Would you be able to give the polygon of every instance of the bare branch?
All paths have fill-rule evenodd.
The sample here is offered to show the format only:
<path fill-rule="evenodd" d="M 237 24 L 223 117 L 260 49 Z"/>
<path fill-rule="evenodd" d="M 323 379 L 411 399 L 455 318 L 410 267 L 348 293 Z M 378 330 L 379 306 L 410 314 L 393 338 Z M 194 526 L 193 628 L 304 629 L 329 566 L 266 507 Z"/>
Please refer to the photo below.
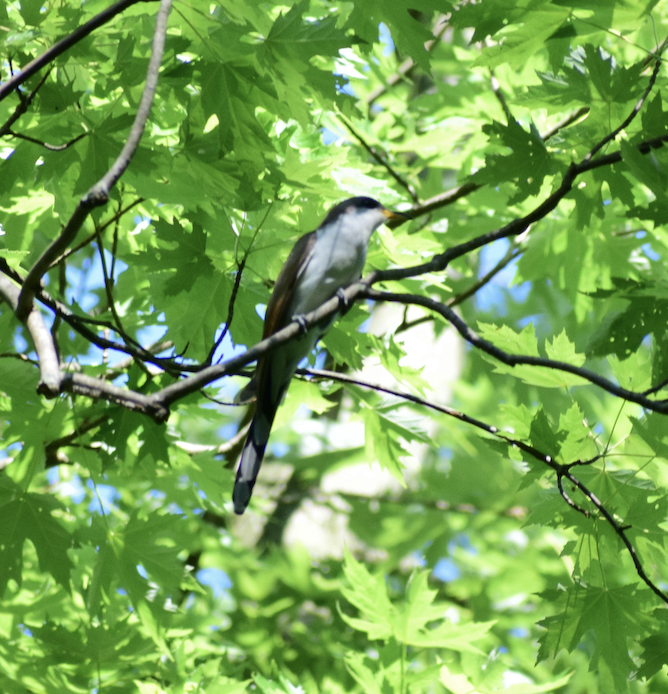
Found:
<path fill-rule="evenodd" d="M 211 364 L 215 353 L 229 331 L 234 315 L 234 310 L 239 289 L 244 269 L 253 244 L 259 232 L 265 223 L 273 206 L 273 200 L 268 207 L 262 219 L 255 229 L 251 242 L 248 248 L 244 253 L 242 260 L 238 262 L 237 271 L 233 288 L 228 306 L 228 314 L 225 322 L 225 326 L 220 335 L 210 350 L 203 364 L 207 366 Z"/>
<path fill-rule="evenodd" d="M 211 348 L 204 362 L 205 365 L 211 365 L 213 358 L 216 351 L 222 343 L 229 330 L 232 319 L 233 319 L 236 300 L 247 258 L 247 255 L 244 256 L 238 265 L 234 283 L 228 306 L 228 314 L 225 322 L 225 326 L 220 335 Z"/>
<path fill-rule="evenodd" d="M 148 415 L 158 422 L 165 422 L 169 415 L 169 411 L 152 397 L 127 389 L 116 386 L 104 380 L 95 378 L 79 373 L 65 373 L 62 378 L 61 387 L 62 391 L 91 398 L 97 400 L 106 400 L 122 406 L 127 409 Z"/>
<path fill-rule="evenodd" d="M 153 40 L 153 46 L 147 74 L 146 83 L 134 122 L 127 141 L 118 157 L 107 173 L 83 196 L 73 214 L 58 238 L 53 241 L 31 268 L 24 283 L 17 309 L 17 316 L 21 318 L 26 316 L 31 309 L 35 295 L 40 286 L 42 276 L 46 273 L 54 259 L 64 251 L 74 239 L 92 209 L 108 202 L 109 192 L 128 166 L 139 144 L 150 110 L 158 80 L 159 70 L 163 51 L 171 0 L 161 0 Z M 131 0 L 122 0 L 121 4 Z"/>
<path fill-rule="evenodd" d="M 367 276 L 364 281 L 368 284 L 387 281 L 395 281 L 423 274 L 444 271 L 451 261 L 501 238 L 509 238 L 523 233 L 534 223 L 547 216 L 571 190 L 574 182 L 578 176 L 592 170 L 617 163 L 622 160 L 621 150 L 584 162 L 570 165 L 563 176 L 560 186 L 532 211 L 523 217 L 514 219 L 503 227 L 479 236 L 456 246 L 451 247 L 442 253 L 435 256 L 429 261 L 414 266 L 374 272 Z M 413 218 L 428 211 L 442 207 L 450 203 L 450 197 L 460 198 L 482 186 L 469 182 L 418 207 L 410 210 Z M 636 147 L 641 154 L 647 154 L 653 149 L 663 146 L 668 140 L 668 134 L 639 143 Z"/>
<path fill-rule="evenodd" d="M 190 455 L 194 455 L 205 452 L 211 452 L 215 455 L 223 455 L 231 451 L 236 447 L 243 443 L 248 433 L 250 426 L 250 421 L 245 426 L 241 427 L 237 433 L 230 439 L 216 446 L 212 445 L 194 444 L 182 441 L 176 441 L 175 445 L 183 450 Z"/>
<path fill-rule="evenodd" d="M 445 305 L 452 307 L 459 305 L 477 293 L 480 289 L 486 285 L 500 272 L 506 267 L 523 252 L 520 247 L 511 245 L 502 259 L 486 274 L 464 291 L 448 300 Z M 419 318 L 409 321 L 404 320 L 397 329 L 397 332 L 402 332 L 416 326 L 433 320 L 433 315 L 424 315 Z"/>
<path fill-rule="evenodd" d="M 509 366 L 528 365 L 552 369 L 576 375 L 614 395 L 660 413 L 668 413 L 668 401 L 651 400 L 641 393 L 631 391 L 616 385 L 607 379 L 585 368 L 577 367 L 565 362 L 539 357 L 509 354 L 481 337 L 474 331 L 448 306 L 425 296 L 413 294 L 402 294 L 377 291 L 369 288 L 362 294 L 367 298 L 379 301 L 387 301 L 395 303 L 419 305 L 437 313 L 450 322 L 466 341 Z"/>
<path fill-rule="evenodd" d="M 114 378 L 132 366 L 136 358 L 133 354 L 125 359 L 114 364 L 105 377 L 106 378 Z M 143 349 L 153 355 L 155 355 L 170 349 L 173 349 L 174 343 L 170 340 L 161 340 Z M 142 361 L 149 361 L 146 359 L 142 359 Z"/>
<path fill-rule="evenodd" d="M 560 188 L 547 198 L 545 202 L 524 219 L 531 217 L 535 212 L 539 215 L 532 220 L 536 221 L 550 212 L 556 205 L 570 190 L 576 177 L 586 172 L 604 166 L 608 166 L 621 161 L 621 152 L 617 151 L 609 155 L 594 159 L 595 154 L 629 125 L 642 108 L 654 85 L 660 68 L 661 60 L 657 58 L 648 86 L 631 113 L 619 127 L 605 137 L 587 154 L 579 164 L 572 164 L 564 175 Z M 483 185 L 470 181 L 450 191 L 439 195 L 412 209 L 412 216 L 416 217 L 446 206 L 482 187 Z M 575 111 L 562 121 L 542 135 L 542 140 L 546 141 L 555 135 L 558 131 L 579 120 L 589 112 L 589 107 L 583 107 Z M 661 146 L 668 140 L 668 136 L 662 136 L 642 143 L 636 147 L 644 155 L 652 149 Z M 520 228 L 521 219 L 511 223 L 502 229 L 510 231 L 499 238 L 515 235 L 525 230 L 529 223 Z M 500 93 L 495 92 L 498 99 Z M 509 111 L 505 115 L 511 115 Z"/>
<path fill-rule="evenodd" d="M 583 515 L 587 518 L 591 518 L 589 512 L 578 505 L 572 499 L 563 488 L 563 475 L 557 473 L 557 484 L 559 492 L 562 497 L 567 504 L 572 508 Z"/>
<path fill-rule="evenodd" d="M 62 320 L 92 344 L 102 349 L 111 349 L 129 355 L 136 360 L 149 362 L 170 373 L 176 375 L 184 371 L 196 371 L 201 367 L 194 365 L 187 365 L 179 366 L 171 359 L 159 359 L 153 357 L 153 353 L 147 350 L 129 335 L 122 331 L 107 320 L 74 314 L 68 306 L 52 298 L 46 290 L 40 290 L 37 295 L 38 300 L 55 313 L 54 327 L 57 320 Z M 88 327 L 90 325 L 107 329 L 117 333 L 126 343 L 121 344 L 100 336 Z M 16 282 L 20 287 L 24 280 L 18 273 L 9 267 L 4 258 L 0 257 L 0 271 Z M 62 264 L 58 266 L 64 270 L 64 265 Z"/>
<path fill-rule="evenodd" d="M 92 420 L 86 420 L 79 424 L 73 432 L 57 439 L 51 441 L 45 445 L 45 451 L 47 462 L 45 467 L 50 467 L 61 462 L 57 457 L 58 451 L 64 447 L 75 445 L 76 440 L 86 433 L 96 428 L 108 418 L 106 414 L 98 417 Z"/>
<path fill-rule="evenodd" d="M 298 374 L 313 376 L 318 380 L 330 380 L 346 384 L 359 386 L 373 390 L 377 392 L 388 394 L 447 415 L 494 435 L 498 435 L 498 429 L 479 420 L 447 406 L 438 404 L 412 394 L 371 383 L 367 381 L 330 370 L 306 368 L 297 370 Z"/>
<path fill-rule="evenodd" d="M 54 397 L 60 393 L 62 378 L 58 356 L 53 339 L 39 311 L 33 307 L 23 321 L 33 342 L 38 356 L 41 380 L 38 390 L 41 393 L 50 397 Z M 16 314 L 20 293 L 20 289 L 7 276 L 0 274 L 0 296 L 12 309 Z"/>
<path fill-rule="evenodd" d="M 468 181 L 455 188 L 435 196 L 416 206 L 411 209 L 411 213 L 414 218 L 418 216 L 424 215 L 452 204 L 458 200 L 481 188 L 482 184 L 476 183 L 472 181 Z"/>
<path fill-rule="evenodd" d="M 104 254 L 104 248 L 101 233 L 99 229 L 96 231 L 97 237 L 98 249 L 103 275 L 104 284 L 108 307 L 111 312 L 115 322 L 115 324 L 120 332 L 125 332 L 121 321 L 116 309 L 113 293 L 113 275 L 108 274 L 106 260 Z M 137 341 L 133 341 L 133 344 L 138 345 Z"/>

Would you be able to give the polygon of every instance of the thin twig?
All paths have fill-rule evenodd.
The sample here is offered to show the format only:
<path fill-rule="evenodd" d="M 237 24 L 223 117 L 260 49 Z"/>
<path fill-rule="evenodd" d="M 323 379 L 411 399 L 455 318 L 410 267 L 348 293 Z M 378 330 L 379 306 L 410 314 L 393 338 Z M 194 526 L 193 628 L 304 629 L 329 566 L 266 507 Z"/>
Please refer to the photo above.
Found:
<path fill-rule="evenodd" d="M 50 269 L 61 263 L 71 255 L 77 252 L 88 245 L 96 239 L 97 235 L 97 231 L 96 230 L 78 244 L 69 248 L 52 262 L 49 268 Z M 104 231 L 108 226 L 116 222 L 117 223 L 124 214 L 137 205 L 145 201 L 140 197 L 121 210 L 120 210 L 106 222 L 98 228 L 100 231 Z"/>
<path fill-rule="evenodd" d="M 107 271 L 107 267 L 101 233 L 99 229 L 97 231 L 97 239 L 99 255 L 103 274 L 103 280 L 108 307 L 113 317 L 115 326 L 114 329 L 119 335 L 126 335 L 129 339 L 129 334 L 125 331 L 119 315 L 116 310 L 113 294 L 113 277 Z M 143 346 L 137 341 L 133 337 L 130 341 L 136 348 L 143 349 Z"/>
<path fill-rule="evenodd" d="M 472 296 L 488 283 L 500 272 L 504 269 L 524 251 L 516 245 L 511 245 L 502 259 L 487 273 L 476 282 L 463 292 L 450 299 L 446 302 L 449 307 L 453 307 L 458 305 Z"/>
<path fill-rule="evenodd" d="M 398 67 L 396 72 L 388 77 L 385 84 L 372 91 L 366 98 L 366 103 L 368 107 L 372 106 L 375 101 L 387 92 L 388 88 L 396 85 L 414 69 L 416 65 L 412 58 L 408 58 Z M 434 38 L 425 43 L 425 51 L 432 52 L 438 44 L 440 39 L 449 27 L 448 21 L 451 15 L 438 15 L 435 24 L 436 28 L 433 32 Z"/>
<path fill-rule="evenodd" d="M 203 364 L 207 366 L 211 364 L 215 353 L 225 338 L 229 331 L 230 325 L 234 315 L 234 309 L 238 292 L 240 285 L 243 271 L 246 265 L 247 255 L 244 256 L 238 265 L 234 283 L 228 306 L 228 313 L 223 330 L 218 338 L 210 350 Z"/>
<path fill-rule="evenodd" d="M 21 91 L 17 89 L 17 93 L 19 98 L 19 103 L 16 107 L 13 113 L 8 119 L 0 128 L 0 138 L 11 132 L 11 127 L 28 109 L 39 89 L 43 86 L 51 71 L 49 70 L 41 79 L 35 88 L 31 92 L 29 95 L 25 96 Z"/>
<path fill-rule="evenodd" d="M 34 366 L 39 366 L 39 361 L 30 358 L 26 355 L 22 353 L 10 352 L 0 353 L 0 358 L 10 358 L 19 360 L 28 363 L 32 364 Z"/>
<path fill-rule="evenodd" d="M 238 446 L 244 441 L 248 433 L 250 426 L 250 421 L 244 426 L 230 439 L 216 446 L 210 445 L 194 444 L 182 441 L 175 441 L 175 445 L 183 450 L 190 455 L 196 455 L 205 452 L 211 452 L 215 455 L 224 455 Z"/>
<path fill-rule="evenodd" d="M 508 124 L 516 122 L 516 120 L 511 112 L 504 94 L 501 88 L 495 73 L 493 69 L 490 68 L 490 78 L 492 90 L 504 113 Z"/>
<path fill-rule="evenodd" d="M 82 133 L 63 145 L 53 145 L 24 134 L 18 133 L 10 129 L 7 134 L 15 138 L 25 140 L 41 146 L 50 151 L 64 151 L 89 134 L 86 132 Z"/>
<path fill-rule="evenodd" d="M 650 395 L 659 391 L 666 387 L 668 384 L 668 379 L 666 379 L 654 387 L 653 387 L 644 391 L 643 394 L 646 395 Z"/>
<path fill-rule="evenodd" d="M 468 181 L 450 190 L 435 196 L 412 208 L 411 213 L 413 217 L 424 215 L 452 204 L 458 200 L 481 188 L 483 184 L 477 183 L 472 181 Z"/>
<path fill-rule="evenodd" d="M 108 418 L 106 414 L 98 417 L 92 420 L 85 420 L 71 433 L 51 441 L 45 445 L 45 451 L 47 459 L 55 457 L 56 453 L 60 448 L 72 445 L 74 442 L 84 434 L 98 427 Z"/>
<path fill-rule="evenodd" d="M 648 84 L 643 94 L 636 104 L 631 112 L 623 122 L 615 129 L 601 140 L 584 158 L 582 162 L 588 162 L 609 142 L 613 140 L 631 123 L 641 110 L 646 100 L 649 96 L 653 88 L 659 72 L 662 62 L 659 55 L 657 56 L 655 65 Z"/>
<path fill-rule="evenodd" d="M 413 185 L 399 174 L 389 163 L 386 158 L 378 153 L 355 128 L 351 122 L 340 112 L 338 118 L 369 154 L 374 158 L 376 162 L 382 166 L 397 183 L 409 193 L 414 203 L 418 203 L 419 197 Z"/>
<path fill-rule="evenodd" d="M 633 545 L 626 535 L 626 531 L 630 527 L 620 525 L 593 492 L 592 492 L 570 472 L 564 472 L 563 475 L 583 493 L 596 508 L 610 525 L 624 544 L 631 557 L 638 574 L 643 581 L 663 602 L 668 604 L 668 596 L 655 585 L 649 578 L 645 572 L 641 562 Z"/>
<path fill-rule="evenodd" d="M 88 316 L 81 316 L 74 314 L 68 306 L 54 299 L 44 290 L 39 291 L 36 298 L 44 305 L 55 313 L 54 327 L 59 319 L 64 321 L 74 330 L 91 343 L 103 350 L 111 349 L 128 355 L 133 359 L 150 363 L 173 375 L 178 375 L 184 371 L 193 372 L 202 368 L 197 365 L 179 365 L 173 358 L 155 358 L 153 354 L 142 347 L 132 336 L 120 331 L 109 321 Z M 117 332 L 126 344 L 117 343 L 98 335 L 88 327 L 90 325 Z M 9 267 L 4 258 L 0 258 L 0 271 L 21 286 L 24 280 L 18 273 Z M 64 272 L 64 263 L 58 266 Z M 136 347 L 130 347 L 133 343 Z"/>
<path fill-rule="evenodd" d="M 610 166 L 622 161 L 621 150 L 618 151 L 575 164 L 571 164 L 565 172 L 559 187 L 555 190 L 529 213 L 523 217 L 517 218 L 500 228 L 483 234 L 456 246 L 452 246 L 442 253 L 435 256 L 429 261 L 409 267 L 373 272 L 364 279 L 365 283 L 372 284 L 378 282 L 396 281 L 423 274 L 444 271 L 451 261 L 501 238 L 509 238 L 521 234 L 533 224 L 551 213 L 570 191 L 577 177 L 584 173 L 606 166 Z M 411 210 L 413 217 L 449 204 L 452 197 L 460 198 L 472 191 L 479 189 L 480 185 L 468 183 L 433 199 Z M 668 135 L 663 135 L 640 143 L 635 148 L 642 154 L 647 154 L 653 149 L 664 146 L 668 139 Z"/>
<path fill-rule="evenodd" d="M 445 302 L 447 306 L 452 307 L 459 305 L 476 293 L 489 282 L 523 252 L 518 246 L 510 246 L 504 257 L 497 263 L 498 264 L 466 290 Z M 419 318 L 409 321 L 404 318 L 401 324 L 397 327 L 396 332 L 399 333 L 427 322 L 433 321 L 434 317 L 431 315 L 424 315 Z"/>
<path fill-rule="evenodd" d="M 118 246 L 118 237 L 121 212 L 121 202 L 119 199 L 119 210 L 115 217 L 116 217 L 114 226 L 112 239 L 111 262 L 110 274 L 111 282 L 115 283 L 116 262 Z M 104 227 L 100 227 L 100 232 L 101 232 Z"/>
<path fill-rule="evenodd" d="M 268 206 L 264 216 L 254 231 L 250 246 L 245 252 L 237 267 L 237 272 L 230 299 L 228 306 L 228 314 L 225 322 L 225 326 L 219 337 L 212 348 L 203 363 L 205 367 L 211 364 L 215 353 L 229 331 L 233 319 L 236 300 L 242 277 L 252 245 L 266 221 L 273 206 L 273 200 L 272 203 Z M 275 201 L 278 191 L 274 199 Z"/>
<path fill-rule="evenodd" d="M 579 121 L 590 112 L 590 107 L 580 107 L 560 121 L 544 133 L 541 137 L 544 142 L 546 142 L 557 134 L 563 129 Z"/>
<path fill-rule="evenodd" d="M 136 357 L 132 355 L 112 365 L 105 377 L 105 378 L 112 379 L 116 378 L 121 373 L 131 367 L 135 361 Z M 174 343 L 170 340 L 160 340 L 143 349 L 152 355 L 155 355 L 174 348 Z M 146 361 L 149 363 L 153 363 L 143 358 L 142 361 Z M 161 366 L 160 366 L 161 370 L 166 370 Z"/>
<path fill-rule="evenodd" d="M 557 474 L 557 484 L 559 492 L 562 497 L 567 504 L 572 508 L 583 515 L 587 518 L 590 518 L 590 513 L 585 509 L 584 509 L 574 502 L 564 489 L 563 486 L 563 474 Z"/>

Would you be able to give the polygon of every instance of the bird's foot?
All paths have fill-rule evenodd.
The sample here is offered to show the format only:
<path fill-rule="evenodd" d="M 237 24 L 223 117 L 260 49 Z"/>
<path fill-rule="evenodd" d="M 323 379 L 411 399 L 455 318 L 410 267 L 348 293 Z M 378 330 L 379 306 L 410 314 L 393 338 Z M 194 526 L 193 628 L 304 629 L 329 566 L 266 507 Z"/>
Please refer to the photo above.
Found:
<path fill-rule="evenodd" d="M 335 294 L 339 301 L 340 314 L 343 315 L 350 309 L 351 305 L 350 301 L 346 298 L 345 292 L 342 288 L 338 288 Z"/>
<path fill-rule="evenodd" d="M 301 335 L 303 335 L 307 333 L 309 329 L 308 323 L 303 314 L 298 314 L 293 316 L 293 320 L 297 322 L 299 326 Z"/>

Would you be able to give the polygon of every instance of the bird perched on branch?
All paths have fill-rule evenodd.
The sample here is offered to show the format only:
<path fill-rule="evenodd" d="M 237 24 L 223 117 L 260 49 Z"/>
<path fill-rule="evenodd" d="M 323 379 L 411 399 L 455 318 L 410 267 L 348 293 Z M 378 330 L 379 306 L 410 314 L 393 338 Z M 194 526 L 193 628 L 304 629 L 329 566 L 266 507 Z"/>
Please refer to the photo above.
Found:
<path fill-rule="evenodd" d="M 314 310 L 361 277 L 370 238 L 376 228 L 390 219 L 407 219 L 404 215 L 387 210 L 376 200 L 366 197 L 356 197 L 345 200 L 332 208 L 320 226 L 297 241 L 278 276 L 266 312 L 263 334 L 263 339 L 282 329 L 295 319 Z M 258 361 L 255 375 L 238 396 L 238 400 L 244 401 L 256 396 L 257 406 L 241 456 L 233 492 L 234 511 L 241 515 L 248 505 L 259 470 L 277 410 L 300 361 L 312 351 L 317 341 L 329 328 L 334 321 L 334 317 L 323 324 L 313 326 L 297 338 L 286 343 Z"/>

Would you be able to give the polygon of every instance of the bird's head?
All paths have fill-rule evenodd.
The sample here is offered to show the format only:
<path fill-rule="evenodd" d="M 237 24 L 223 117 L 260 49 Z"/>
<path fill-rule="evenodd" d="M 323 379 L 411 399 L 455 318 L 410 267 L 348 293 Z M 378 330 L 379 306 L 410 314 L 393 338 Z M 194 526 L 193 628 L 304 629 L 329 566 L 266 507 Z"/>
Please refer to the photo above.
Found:
<path fill-rule="evenodd" d="M 404 214 L 388 210 L 377 200 L 367 197 L 360 196 L 347 199 L 333 207 L 327 215 L 321 226 L 325 226 L 345 219 L 355 223 L 362 229 L 372 231 L 382 224 L 391 220 L 404 221 L 409 218 Z"/>

